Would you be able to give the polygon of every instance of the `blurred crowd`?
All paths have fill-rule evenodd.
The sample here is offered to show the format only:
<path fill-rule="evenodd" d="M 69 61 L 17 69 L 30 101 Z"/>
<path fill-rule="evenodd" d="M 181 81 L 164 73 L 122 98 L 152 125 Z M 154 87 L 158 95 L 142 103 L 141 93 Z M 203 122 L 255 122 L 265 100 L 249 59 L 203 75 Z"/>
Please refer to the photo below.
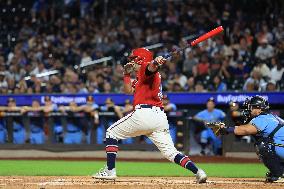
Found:
<path fill-rule="evenodd" d="M 152 49 L 156 56 L 163 55 L 167 52 L 185 45 L 187 40 L 191 40 L 221 24 L 225 29 L 224 33 L 193 48 L 187 48 L 182 54 L 177 54 L 160 70 L 163 81 L 163 90 L 168 92 L 247 91 L 279 91 L 284 89 L 284 81 L 283 77 L 284 67 L 284 3 L 280 0 L 271 1 L 267 0 L 236 0 L 226 1 L 214 0 L 210 1 L 202 0 L 168 0 L 148 0 L 144 1 L 134 0 L 130 1 L 124 0 L 38 0 L 30 1 L 9 0 L 0 2 L 0 94 L 67 93 L 113 93 L 122 92 L 122 74 L 127 55 L 133 48 L 163 43 L 163 47 Z M 113 60 L 81 68 L 79 65 L 110 55 Z M 50 75 L 38 75 L 57 69 L 58 74 Z"/>

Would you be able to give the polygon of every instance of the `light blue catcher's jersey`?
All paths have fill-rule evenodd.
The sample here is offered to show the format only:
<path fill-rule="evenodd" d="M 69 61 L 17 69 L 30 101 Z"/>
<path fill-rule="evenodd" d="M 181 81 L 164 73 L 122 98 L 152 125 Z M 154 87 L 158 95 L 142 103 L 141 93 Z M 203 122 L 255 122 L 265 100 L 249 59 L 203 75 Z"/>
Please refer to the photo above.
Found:
<path fill-rule="evenodd" d="M 250 124 L 254 125 L 257 129 L 260 135 L 261 136 L 266 137 L 278 126 L 279 122 L 283 122 L 281 123 L 284 124 L 284 120 L 277 116 L 270 114 L 263 114 L 265 115 L 260 115 L 254 118 L 250 121 Z M 282 127 L 276 132 L 273 138 L 275 143 L 278 144 L 284 144 L 284 127 Z"/>
<path fill-rule="evenodd" d="M 195 117 L 204 121 L 209 122 L 213 122 L 220 121 L 224 120 L 226 114 L 221 110 L 219 109 L 215 109 L 211 112 L 210 113 L 207 109 L 202 111 L 198 113 L 197 113 Z"/>

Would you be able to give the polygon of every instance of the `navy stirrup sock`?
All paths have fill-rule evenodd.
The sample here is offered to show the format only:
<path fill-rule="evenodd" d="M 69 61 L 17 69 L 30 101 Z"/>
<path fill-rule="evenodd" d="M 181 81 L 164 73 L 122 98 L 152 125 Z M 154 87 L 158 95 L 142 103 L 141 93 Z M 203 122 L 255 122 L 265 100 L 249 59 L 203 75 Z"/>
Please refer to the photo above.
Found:
<path fill-rule="evenodd" d="M 106 146 L 105 150 L 106 148 L 107 158 L 107 164 L 108 170 L 113 170 L 111 169 L 115 168 L 115 165 L 116 157 L 118 150 L 118 141 L 116 139 L 110 138 L 106 138 Z"/>
<path fill-rule="evenodd" d="M 174 159 L 174 161 L 177 165 L 178 164 L 183 167 L 191 171 L 195 174 L 197 173 L 198 169 L 195 165 L 189 158 L 189 157 L 186 156 L 182 154 L 177 154 Z"/>

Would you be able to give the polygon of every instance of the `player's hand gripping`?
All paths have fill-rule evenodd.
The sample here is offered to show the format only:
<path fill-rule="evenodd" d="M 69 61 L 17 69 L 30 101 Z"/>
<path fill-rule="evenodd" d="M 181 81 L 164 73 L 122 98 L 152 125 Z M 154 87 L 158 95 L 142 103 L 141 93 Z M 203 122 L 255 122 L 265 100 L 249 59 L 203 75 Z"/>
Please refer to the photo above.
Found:
<path fill-rule="evenodd" d="M 228 134 L 227 130 L 226 130 L 227 128 L 225 124 L 226 123 L 220 122 L 210 122 L 206 123 L 206 126 L 211 129 L 212 129 L 212 130 L 216 136 Z"/>
<path fill-rule="evenodd" d="M 124 66 L 124 75 L 128 75 L 134 71 L 135 71 L 135 67 L 138 65 L 142 64 L 143 59 L 139 57 L 135 57 L 137 58 L 134 58 Z"/>
<path fill-rule="evenodd" d="M 124 66 L 124 73 L 123 71 L 124 75 L 128 75 L 132 73 L 134 70 L 134 63 L 133 62 L 129 62 L 125 65 Z"/>
<path fill-rule="evenodd" d="M 154 64 L 159 65 L 157 66 L 161 66 L 166 63 L 167 59 L 163 58 L 165 57 L 159 56 L 154 59 Z"/>

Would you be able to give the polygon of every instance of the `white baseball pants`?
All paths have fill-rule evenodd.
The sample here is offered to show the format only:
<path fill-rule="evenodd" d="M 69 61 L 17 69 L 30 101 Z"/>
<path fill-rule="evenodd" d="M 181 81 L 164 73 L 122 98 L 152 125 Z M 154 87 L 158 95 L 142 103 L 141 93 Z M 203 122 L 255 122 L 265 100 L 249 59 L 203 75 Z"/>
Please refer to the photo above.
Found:
<path fill-rule="evenodd" d="M 119 140 L 137 136 L 144 135 L 148 137 L 158 148 L 164 156 L 168 159 L 173 162 L 176 155 L 180 153 L 175 147 L 169 132 L 169 126 L 168 122 L 167 117 L 164 111 L 159 107 L 152 106 L 152 108 L 142 108 L 141 105 L 136 105 L 134 111 L 119 120 L 112 125 L 107 129 L 106 136 L 108 138 L 113 138 Z"/>

